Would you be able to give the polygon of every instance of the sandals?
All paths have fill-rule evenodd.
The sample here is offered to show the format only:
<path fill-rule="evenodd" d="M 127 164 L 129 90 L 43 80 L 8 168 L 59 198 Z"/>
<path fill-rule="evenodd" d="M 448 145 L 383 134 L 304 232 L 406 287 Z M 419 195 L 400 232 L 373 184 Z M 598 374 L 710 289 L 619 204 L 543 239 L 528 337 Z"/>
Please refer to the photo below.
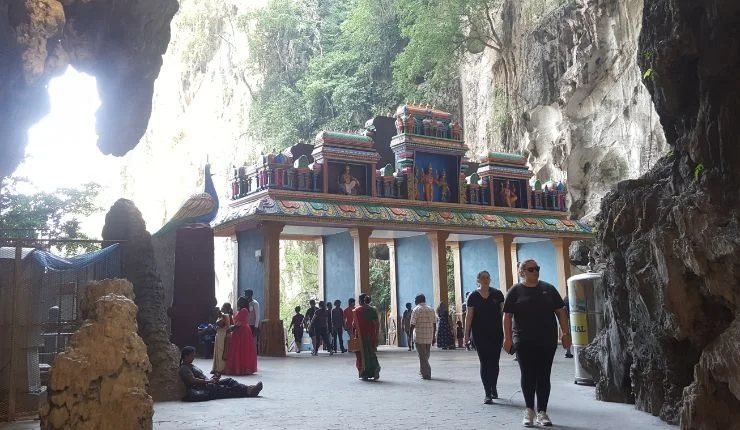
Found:
<path fill-rule="evenodd" d="M 256 385 L 250 386 L 248 386 L 247 391 L 247 396 L 250 397 L 257 397 L 263 388 L 263 384 L 260 380 Z"/>

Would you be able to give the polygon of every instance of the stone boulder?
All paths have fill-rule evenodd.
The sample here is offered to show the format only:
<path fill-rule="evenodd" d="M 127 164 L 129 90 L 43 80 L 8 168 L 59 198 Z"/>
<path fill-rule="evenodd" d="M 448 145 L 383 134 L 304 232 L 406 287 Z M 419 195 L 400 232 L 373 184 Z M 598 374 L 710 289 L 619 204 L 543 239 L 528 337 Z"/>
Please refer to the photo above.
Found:
<path fill-rule="evenodd" d="M 165 305 L 164 290 L 157 269 L 151 236 L 147 231 L 141 214 L 132 201 L 120 198 L 111 208 L 106 216 L 106 221 L 102 234 L 104 240 L 120 240 L 122 248 L 122 275 L 133 284 L 136 297 L 135 301 L 139 309 L 137 316 L 139 333 L 146 344 L 153 371 L 149 376 L 149 392 L 156 401 L 181 400 L 185 394 L 185 388 L 178 375 L 180 353 L 178 348 L 170 342 L 167 312 Z"/>
<path fill-rule="evenodd" d="M 133 286 L 127 280 L 105 280 L 89 284 L 82 299 L 81 308 L 85 323 L 71 338 L 69 345 L 55 360 L 51 370 L 47 402 L 41 409 L 41 428 L 45 430 L 62 429 L 97 430 L 152 429 L 153 399 L 147 394 L 148 380 L 147 376 L 151 369 L 145 344 L 138 335 L 136 322 L 137 308 L 133 301 Z"/>
<path fill-rule="evenodd" d="M 636 407 L 687 429 L 736 428 L 740 418 L 740 385 L 737 380 L 740 360 L 740 333 L 737 316 L 740 312 L 740 146 L 737 142 L 740 131 L 740 80 L 736 79 L 740 60 L 740 40 L 736 30 L 740 25 L 740 3 L 735 0 L 707 0 L 699 3 L 680 0 L 645 0 L 639 51 L 645 59 L 644 75 L 672 151 L 640 179 L 620 182 L 603 200 L 597 222 L 597 247 L 604 269 L 605 301 L 605 328 L 579 358 L 596 378 L 598 399 L 635 402 Z"/>

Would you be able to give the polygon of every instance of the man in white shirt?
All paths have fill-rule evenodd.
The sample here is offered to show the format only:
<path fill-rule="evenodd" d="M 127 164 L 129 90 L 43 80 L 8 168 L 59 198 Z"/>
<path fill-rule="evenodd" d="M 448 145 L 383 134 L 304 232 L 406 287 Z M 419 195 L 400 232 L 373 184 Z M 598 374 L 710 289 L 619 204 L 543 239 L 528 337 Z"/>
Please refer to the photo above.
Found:
<path fill-rule="evenodd" d="M 259 335 L 260 311 L 260 306 L 258 302 L 253 299 L 253 290 L 247 289 L 245 292 L 245 296 L 249 302 L 249 308 L 248 306 L 249 314 L 248 323 L 251 329 L 256 346 L 258 353 L 259 351 L 259 341 L 258 339 Z"/>
<path fill-rule="evenodd" d="M 413 309 L 411 317 L 411 329 L 414 333 L 414 338 L 420 362 L 420 373 L 423 379 L 431 379 L 431 368 L 429 364 L 429 360 L 431 348 L 436 342 L 436 314 L 434 310 L 426 304 L 426 300 L 424 294 L 418 294 L 415 299 L 416 307 Z"/>

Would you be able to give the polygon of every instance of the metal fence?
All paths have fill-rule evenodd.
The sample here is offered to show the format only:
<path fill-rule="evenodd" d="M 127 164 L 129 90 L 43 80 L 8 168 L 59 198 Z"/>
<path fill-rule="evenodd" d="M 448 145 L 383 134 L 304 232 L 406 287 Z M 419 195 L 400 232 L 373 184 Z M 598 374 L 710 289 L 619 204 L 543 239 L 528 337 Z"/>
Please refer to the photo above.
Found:
<path fill-rule="evenodd" d="M 63 351 L 70 337 L 82 324 L 79 308 L 79 300 L 88 281 L 119 277 L 121 272 L 121 257 L 120 248 L 116 247 L 93 258 L 91 254 L 75 257 L 74 264 L 63 266 L 51 263 L 67 262 L 47 253 L 48 249 L 73 242 L 87 245 L 94 244 L 101 248 L 111 244 L 98 241 L 62 241 L 39 238 L 33 235 L 22 235 L 12 238 L 0 234 L 0 420 L 12 420 L 37 414 L 40 402 L 45 395 L 49 369 L 57 354 Z M 71 267 L 60 271 L 58 267 Z"/>

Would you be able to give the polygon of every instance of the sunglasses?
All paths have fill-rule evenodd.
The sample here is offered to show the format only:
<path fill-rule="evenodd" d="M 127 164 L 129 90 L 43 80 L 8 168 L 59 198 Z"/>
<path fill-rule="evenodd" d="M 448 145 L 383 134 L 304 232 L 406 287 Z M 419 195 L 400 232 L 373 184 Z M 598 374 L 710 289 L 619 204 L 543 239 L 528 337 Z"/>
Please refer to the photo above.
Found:
<path fill-rule="evenodd" d="M 536 272 L 538 272 L 539 274 L 540 268 L 539 266 L 533 266 L 535 267 L 531 267 L 525 268 L 526 271 L 531 273 Z"/>

